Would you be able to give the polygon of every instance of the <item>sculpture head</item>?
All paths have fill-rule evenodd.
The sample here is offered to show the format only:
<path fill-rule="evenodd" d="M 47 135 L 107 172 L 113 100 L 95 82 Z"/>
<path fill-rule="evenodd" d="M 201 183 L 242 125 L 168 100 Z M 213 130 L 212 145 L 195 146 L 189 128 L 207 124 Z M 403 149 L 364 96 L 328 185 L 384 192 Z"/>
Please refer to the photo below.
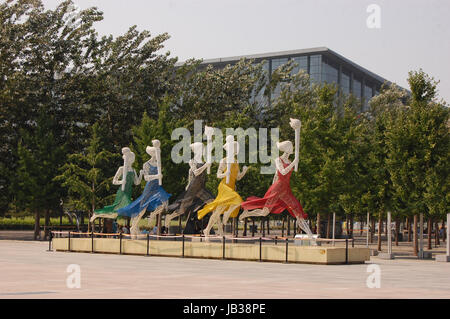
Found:
<path fill-rule="evenodd" d="M 126 166 L 131 167 L 135 160 L 135 155 L 128 147 L 124 147 L 123 149 L 122 147 L 122 152 L 123 156 L 122 157 L 124 161 L 124 166 Z"/>
<path fill-rule="evenodd" d="M 146 149 L 146 153 L 150 155 L 152 159 L 153 158 L 156 156 L 156 147 L 151 146 L 147 146 Z"/>
<path fill-rule="evenodd" d="M 155 140 L 152 140 L 153 147 L 158 148 L 162 147 L 161 146 L 161 144 L 160 141 L 157 139 L 153 139 Z"/>
<path fill-rule="evenodd" d="M 227 156 L 230 155 L 232 156 L 235 155 L 239 154 L 239 144 L 238 142 L 234 140 L 234 136 L 232 135 L 228 135 L 226 138 L 226 142 L 223 147 L 226 151 L 227 152 Z M 231 152 L 234 154 L 229 154 L 229 152 Z"/>
<path fill-rule="evenodd" d="M 214 129 L 213 127 L 205 126 L 205 135 L 210 138 L 211 138 L 214 133 Z"/>
<path fill-rule="evenodd" d="M 277 148 L 281 151 L 289 155 L 293 153 L 293 147 L 292 142 L 288 141 L 284 141 L 282 142 L 277 142 Z"/>
<path fill-rule="evenodd" d="M 190 144 L 190 147 L 194 154 L 194 158 L 197 160 L 201 160 L 201 159 L 203 155 L 204 147 L 203 143 L 199 142 L 195 142 L 195 143 Z"/>
<path fill-rule="evenodd" d="M 160 151 L 160 146 L 161 144 L 159 140 L 155 139 L 156 140 L 152 140 L 152 145 L 154 146 L 147 146 L 146 150 L 147 154 L 149 154 L 153 159 L 156 155 L 157 157 L 157 152 Z"/>

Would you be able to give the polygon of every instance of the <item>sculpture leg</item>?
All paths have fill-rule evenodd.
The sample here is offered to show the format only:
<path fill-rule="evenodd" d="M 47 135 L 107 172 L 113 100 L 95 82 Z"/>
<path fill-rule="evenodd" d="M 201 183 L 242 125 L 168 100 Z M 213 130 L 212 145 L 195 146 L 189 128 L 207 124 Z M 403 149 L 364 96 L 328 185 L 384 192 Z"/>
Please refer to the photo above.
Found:
<path fill-rule="evenodd" d="M 185 200 L 181 203 L 179 208 L 174 212 L 170 214 L 166 215 L 165 224 L 166 229 L 168 230 L 170 225 L 171 220 L 184 214 L 185 214 L 186 210 L 186 208 L 190 206 L 192 203 L 194 198 L 190 198 L 189 200 Z"/>
<path fill-rule="evenodd" d="M 218 227 L 218 231 L 220 237 L 224 236 L 224 226 L 221 219 L 221 214 L 225 208 L 223 209 L 222 209 L 220 213 L 216 216 L 216 220 Z"/>
<path fill-rule="evenodd" d="M 263 217 L 267 216 L 270 212 L 270 209 L 267 207 L 265 207 L 261 209 L 256 209 L 249 211 L 250 210 L 246 210 L 239 216 L 239 220 L 243 220 L 244 218 L 251 217 Z"/>
<path fill-rule="evenodd" d="M 184 209 L 183 211 L 179 210 L 178 210 L 174 212 L 174 213 L 166 215 L 165 222 L 165 226 L 168 231 L 169 229 L 169 228 L 171 220 L 184 214 Z"/>
<path fill-rule="evenodd" d="M 160 214 L 166 209 L 167 209 L 168 203 L 168 201 L 165 202 L 154 210 L 155 211 L 151 212 L 148 218 L 148 225 L 151 226 L 152 221 Z"/>
<path fill-rule="evenodd" d="M 312 231 L 311 231 L 307 222 L 302 218 L 298 216 L 296 216 L 297 223 L 300 227 L 308 236 L 311 241 L 315 244 L 315 240 L 314 240 Z"/>
<path fill-rule="evenodd" d="M 294 211 L 291 207 L 295 207 L 296 205 L 296 200 L 293 198 L 289 196 L 281 196 L 280 200 L 284 202 L 289 211 L 291 215 L 295 216 L 297 223 L 300 227 L 308 236 L 308 237 L 311 241 L 311 242 L 315 244 L 315 241 L 313 237 L 313 234 L 308 224 L 301 216 L 300 212 L 298 212 Z"/>
<path fill-rule="evenodd" d="M 239 205 L 233 205 L 231 206 L 230 206 L 228 210 L 224 213 L 223 220 L 223 224 L 226 225 L 231 214 L 235 209 L 239 207 Z"/>
<path fill-rule="evenodd" d="M 158 215 L 152 213 L 151 212 L 147 219 L 148 223 L 148 226 L 151 227 L 153 221 L 156 217 Z"/>
<path fill-rule="evenodd" d="M 146 212 L 146 209 L 143 209 L 139 214 L 131 219 L 131 226 L 130 230 L 131 238 L 133 239 L 137 239 L 137 236 L 140 232 L 139 226 L 139 222 Z"/>
<path fill-rule="evenodd" d="M 221 225 L 220 216 L 221 214 L 226 207 L 217 207 L 212 213 L 207 226 L 206 227 L 203 231 L 205 237 L 209 237 L 211 229 L 216 222 L 220 222 L 219 229 L 219 234 L 220 232 L 223 236 L 223 231 L 222 231 L 220 226 L 223 226 Z"/>

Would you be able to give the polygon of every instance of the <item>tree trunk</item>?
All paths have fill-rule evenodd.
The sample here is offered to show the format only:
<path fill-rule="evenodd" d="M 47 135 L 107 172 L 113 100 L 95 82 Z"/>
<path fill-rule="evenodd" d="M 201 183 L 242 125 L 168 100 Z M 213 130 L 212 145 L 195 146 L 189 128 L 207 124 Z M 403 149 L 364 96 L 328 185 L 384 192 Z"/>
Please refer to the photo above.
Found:
<path fill-rule="evenodd" d="M 399 246 L 399 238 L 400 224 L 398 218 L 395 218 L 395 246 Z"/>
<path fill-rule="evenodd" d="M 382 219 L 382 215 L 383 214 L 379 213 L 378 224 L 378 234 L 377 243 L 378 245 L 377 250 L 380 251 L 381 251 L 382 242 L 382 238 L 381 238 L 383 223 Z"/>
<path fill-rule="evenodd" d="M 44 230 L 45 228 L 44 235 L 44 240 L 48 240 L 49 236 L 49 231 L 50 217 L 50 213 L 48 209 L 47 209 L 45 213 L 45 217 Z"/>
<path fill-rule="evenodd" d="M 353 229 L 354 225 L 354 220 L 353 215 L 350 215 L 350 232 L 351 238 L 353 238 L 354 228 Z"/>
<path fill-rule="evenodd" d="M 256 219 L 252 218 L 252 237 L 254 237 L 255 233 L 255 220 Z"/>
<path fill-rule="evenodd" d="M 34 240 L 40 239 L 40 214 L 38 210 L 36 210 L 35 213 L 35 217 L 34 234 Z"/>
<path fill-rule="evenodd" d="M 160 236 L 161 234 L 161 214 L 158 214 L 157 219 L 157 235 Z M 129 225 L 129 223 L 130 219 L 127 219 L 127 225 Z M 159 238 L 158 239 L 159 241 Z"/>
<path fill-rule="evenodd" d="M 264 226 L 264 216 L 261 220 L 261 233 L 264 238 L 266 235 L 266 228 Z"/>
<path fill-rule="evenodd" d="M 370 243 L 373 244 L 375 231 L 375 218 L 371 218 L 371 224 L 370 239 Z"/>
<path fill-rule="evenodd" d="M 236 231 L 235 236 L 238 237 L 239 235 L 239 220 L 236 216 L 235 221 L 236 219 Z"/>
<path fill-rule="evenodd" d="M 287 236 L 290 236 L 290 222 L 291 218 L 290 215 L 287 215 Z"/>
<path fill-rule="evenodd" d="M 88 222 L 87 227 L 88 225 L 87 232 L 90 232 L 91 227 L 91 223 L 90 218 L 91 220 L 91 214 L 93 213 L 89 212 L 88 213 Z"/>
<path fill-rule="evenodd" d="M 437 220 L 435 223 L 435 246 L 438 247 L 436 246 L 440 245 L 439 230 L 439 226 Z"/>
<path fill-rule="evenodd" d="M 326 238 L 330 238 L 330 233 L 331 219 L 331 215 L 332 214 L 328 213 L 327 220 L 326 236 Z"/>
<path fill-rule="evenodd" d="M 249 219 L 245 218 L 244 221 L 244 225 L 243 236 L 245 236 L 246 238 L 247 234 L 247 220 Z"/>
<path fill-rule="evenodd" d="M 431 250 L 432 248 L 432 238 L 431 240 L 432 232 L 432 220 L 429 216 L 428 221 L 427 229 L 428 235 L 427 233 L 428 237 L 428 250 Z"/>
<path fill-rule="evenodd" d="M 408 242 L 411 242 L 412 237 L 411 234 L 411 225 L 410 220 L 411 219 L 407 218 L 406 223 L 407 232 L 408 236 Z"/>
<path fill-rule="evenodd" d="M 321 226 L 320 228 L 321 222 L 320 217 L 320 213 L 317 214 L 316 223 L 316 234 L 319 235 L 320 238 L 320 232 L 321 234 L 320 230 Z"/>
<path fill-rule="evenodd" d="M 443 239 L 443 243 L 447 242 L 445 241 L 449 239 L 446 238 L 447 235 L 447 232 L 445 231 L 444 232 Z M 445 230 L 445 223 L 446 225 L 444 218 L 442 221 L 442 225 L 441 227 Z M 447 226 L 448 228 L 448 225 Z"/>
<path fill-rule="evenodd" d="M 413 251 L 415 256 L 418 256 L 418 219 L 417 214 L 414 215 L 413 228 Z"/>
<path fill-rule="evenodd" d="M 349 236 L 349 219 L 347 214 L 345 218 L 346 230 L 346 235 Z"/>

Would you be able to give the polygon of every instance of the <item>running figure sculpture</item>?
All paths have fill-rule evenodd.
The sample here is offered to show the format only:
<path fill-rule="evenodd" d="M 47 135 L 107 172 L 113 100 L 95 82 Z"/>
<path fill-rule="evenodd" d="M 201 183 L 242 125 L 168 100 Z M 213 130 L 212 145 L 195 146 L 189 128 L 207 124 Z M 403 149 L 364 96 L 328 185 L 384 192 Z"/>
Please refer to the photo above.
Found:
<path fill-rule="evenodd" d="M 140 175 L 143 175 L 147 183 L 143 192 L 138 198 L 127 206 L 120 209 L 116 212 L 121 216 L 131 217 L 131 225 L 130 232 L 134 239 L 134 237 L 139 234 L 139 222 L 146 212 L 150 212 L 149 225 L 155 217 L 166 209 L 168 205 L 168 200 L 171 195 L 166 192 L 161 185 L 162 183 L 162 177 L 159 153 L 160 149 L 160 144 L 159 140 L 152 140 L 153 147 L 147 146 L 146 151 L 150 156 L 149 160 L 143 164 L 143 170 L 140 171 Z"/>
<path fill-rule="evenodd" d="M 305 220 L 307 216 L 299 202 L 292 193 L 290 186 L 290 178 L 293 170 L 298 164 L 298 144 L 300 128 L 300 121 L 291 119 L 291 125 L 296 131 L 296 154 L 293 162 L 289 162 L 289 157 L 293 152 L 293 144 L 289 141 L 285 141 L 277 144 L 278 149 L 284 153 L 275 160 L 277 170 L 274 176 L 272 184 L 262 199 L 254 196 L 249 198 L 240 205 L 245 210 L 239 217 L 240 220 L 253 216 L 266 216 L 270 213 L 275 214 L 279 214 L 286 210 L 296 219 L 301 229 L 307 233 L 311 239 L 313 235 Z"/>
<path fill-rule="evenodd" d="M 100 209 L 95 210 L 93 215 L 90 220 L 92 223 L 97 218 L 109 218 L 114 219 L 118 216 L 117 212 L 119 209 L 128 205 L 131 203 L 131 198 L 132 188 L 133 182 L 136 186 L 140 184 L 142 179 L 142 175 L 137 176 L 136 171 L 131 167 L 135 160 L 135 154 L 127 147 L 123 147 L 122 151 L 124 163 L 117 171 L 113 179 L 113 185 L 121 185 L 118 190 L 116 194 L 115 200 L 113 204 Z"/>
<path fill-rule="evenodd" d="M 190 170 L 189 168 L 188 183 L 184 192 L 177 198 L 175 202 L 168 207 L 168 212 L 172 214 L 166 215 L 165 224 L 166 229 L 169 229 L 170 223 L 172 219 L 185 214 L 189 211 L 189 215 L 196 212 L 206 203 L 213 201 L 214 197 L 205 187 L 206 179 L 206 170 L 211 166 L 211 162 L 204 163 L 202 161 L 204 145 L 200 141 L 189 145 L 194 153 L 194 158 L 189 162 Z"/>
<path fill-rule="evenodd" d="M 248 167 L 244 166 L 241 172 L 236 157 L 239 152 L 239 144 L 235 141 L 233 136 L 230 135 L 226 137 L 226 143 L 224 146 L 227 156 L 221 160 L 218 168 L 217 177 L 222 179 L 218 187 L 218 194 L 214 201 L 208 204 L 202 209 L 198 211 L 198 219 L 202 219 L 208 213 L 212 212 L 212 216 L 210 218 L 207 226 L 204 231 L 204 235 L 208 237 L 212 228 L 215 223 L 218 223 L 218 227 L 219 235 L 223 236 L 223 227 L 222 222 L 220 219 L 223 213 L 223 222 L 225 225 L 229 217 L 237 217 L 242 199 L 235 190 L 235 181 L 243 178 L 247 171 Z"/>

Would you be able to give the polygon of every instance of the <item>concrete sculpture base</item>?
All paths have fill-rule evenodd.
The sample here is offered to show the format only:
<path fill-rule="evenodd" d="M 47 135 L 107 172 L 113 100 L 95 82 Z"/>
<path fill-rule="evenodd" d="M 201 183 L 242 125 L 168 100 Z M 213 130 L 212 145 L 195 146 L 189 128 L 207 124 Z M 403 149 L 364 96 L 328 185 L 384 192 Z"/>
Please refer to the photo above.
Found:
<path fill-rule="evenodd" d="M 150 240 L 147 245 L 147 240 L 138 240 L 122 239 L 120 248 L 120 239 L 92 238 L 53 238 L 53 250 L 60 251 L 105 253 L 139 255 L 147 255 L 147 249 L 150 256 L 162 256 L 196 258 L 217 259 L 243 260 L 252 261 L 286 262 L 286 247 L 285 243 L 271 244 L 263 244 L 260 248 L 258 239 L 255 243 L 225 243 L 225 250 L 222 242 L 209 242 L 185 241 L 183 246 L 183 241 L 163 240 Z M 333 247 L 299 246 L 289 243 L 287 259 L 289 263 L 332 264 L 352 264 L 363 263 L 370 260 L 370 252 L 368 248 L 348 248 L 347 255 L 345 247 Z"/>

